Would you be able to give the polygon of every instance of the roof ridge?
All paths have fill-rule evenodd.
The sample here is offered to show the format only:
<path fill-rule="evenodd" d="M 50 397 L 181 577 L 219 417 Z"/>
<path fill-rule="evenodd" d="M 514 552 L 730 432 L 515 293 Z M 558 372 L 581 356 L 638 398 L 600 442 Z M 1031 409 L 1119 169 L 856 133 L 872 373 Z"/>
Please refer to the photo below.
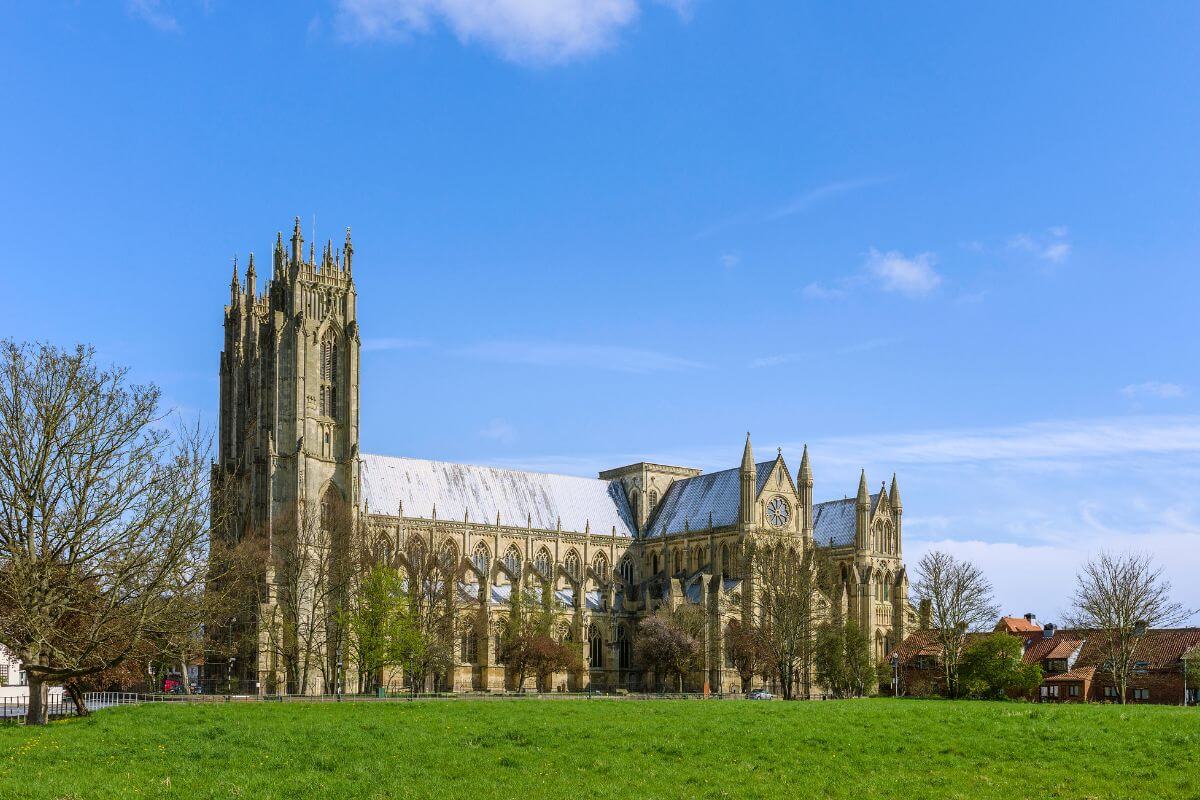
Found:
<path fill-rule="evenodd" d="M 360 458 L 364 459 L 368 458 L 383 459 L 393 461 L 420 462 L 432 464 L 443 464 L 480 469 L 486 469 L 512 473 L 553 476 L 554 477 L 592 481 L 607 484 L 612 484 L 614 480 L 564 473 L 539 470 L 521 469 L 510 467 L 440 459 L 429 459 L 407 456 L 399 456 L 368 453 L 361 453 Z"/>

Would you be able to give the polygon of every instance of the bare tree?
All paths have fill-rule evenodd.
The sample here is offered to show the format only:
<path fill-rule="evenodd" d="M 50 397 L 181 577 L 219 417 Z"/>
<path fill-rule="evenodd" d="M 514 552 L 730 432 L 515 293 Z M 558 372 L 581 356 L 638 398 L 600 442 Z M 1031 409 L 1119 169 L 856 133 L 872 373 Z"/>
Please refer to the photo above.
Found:
<path fill-rule="evenodd" d="M 992 586 L 981 570 L 969 561 L 959 561 L 949 554 L 941 551 L 930 551 L 917 564 L 917 581 L 914 587 L 915 596 L 921 601 L 929 601 L 931 611 L 930 624 L 938 644 L 948 696 L 955 697 L 960 694 L 959 679 L 959 662 L 970 632 L 990 629 L 1000 613 L 994 599 Z"/>
<path fill-rule="evenodd" d="M 459 584 L 459 565 L 456 552 L 444 549 L 440 554 L 430 551 L 419 534 L 410 534 L 404 553 L 405 567 L 407 571 L 405 590 L 409 600 L 408 623 L 411 629 L 410 644 L 404 666 L 414 693 L 426 689 L 430 680 L 448 673 L 453 663 L 454 639 L 459 628 L 462 601 Z"/>
<path fill-rule="evenodd" d="M 72 350 L 3 341 L 0 345 L 0 641 L 24 661 L 30 685 L 29 723 L 45 723 L 48 682 L 78 678 L 115 667 L 173 612 L 165 598 L 185 575 L 202 575 L 190 565 L 197 543 L 207 536 L 210 451 L 203 437 L 182 432 L 177 438 L 160 425 L 157 387 L 129 384 L 125 368 L 98 369 L 92 348 L 80 346 Z"/>
<path fill-rule="evenodd" d="M 769 656 L 763 649 L 763 637 L 752 626 L 734 618 L 726 625 L 725 644 L 731 662 L 738 673 L 741 681 L 741 692 L 749 693 L 754 677 L 760 673 Z"/>
<path fill-rule="evenodd" d="M 765 659 L 771 666 L 785 699 L 793 699 L 797 685 L 806 698 L 810 696 L 816 633 L 823 613 L 819 590 L 820 574 L 812 547 L 803 553 L 781 542 L 772 544 L 747 542 L 742 554 L 742 562 L 751 570 L 751 615 L 760 636 Z"/>
<path fill-rule="evenodd" d="M 1149 627 L 1168 627 L 1179 623 L 1190 615 L 1181 605 L 1170 600 L 1171 584 L 1164 578 L 1160 567 L 1155 566 L 1150 554 L 1138 553 L 1115 555 L 1102 552 L 1097 557 L 1086 562 L 1078 574 L 1072 612 L 1068 615 L 1067 622 L 1072 627 L 1092 632 L 1091 637 L 1098 640 L 1102 649 L 1104 669 L 1109 673 L 1118 690 L 1121 704 L 1125 703 L 1129 678 L 1133 670 L 1135 648 Z"/>

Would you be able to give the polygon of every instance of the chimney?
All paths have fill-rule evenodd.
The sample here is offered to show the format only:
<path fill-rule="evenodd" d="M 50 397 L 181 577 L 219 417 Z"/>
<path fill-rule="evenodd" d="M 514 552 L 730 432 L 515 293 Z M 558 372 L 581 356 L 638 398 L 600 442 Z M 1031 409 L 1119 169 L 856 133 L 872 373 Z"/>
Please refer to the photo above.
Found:
<path fill-rule="evenodd" d="M 1049 638 L 1053 637 L 1056 629 L 1056 625 L 1052 623 L 1047 623 L 1043 629 L 1043 634 L 1044 638 Z"/>
<path fill-rule="evenodd" d="M 1023 614 L 1026 621 L 1032 624 L 1035 624 L 1037 619 L 1036 614 L 1031 612 Z"/>

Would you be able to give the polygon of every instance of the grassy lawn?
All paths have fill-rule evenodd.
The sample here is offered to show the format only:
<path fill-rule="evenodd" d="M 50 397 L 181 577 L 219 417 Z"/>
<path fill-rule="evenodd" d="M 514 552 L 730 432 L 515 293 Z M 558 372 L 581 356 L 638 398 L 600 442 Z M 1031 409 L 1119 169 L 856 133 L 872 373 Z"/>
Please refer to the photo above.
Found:
<path fill-rule="evenodd" d="M 182 704 L 116 708 L 39 729 L 0 726 L 0 798 L 15 798 L 440 798 L 444 800 L 496 798 L 810 798 L 1200 798 L 1200 711 L 1168 707 L 1048 706 L 997 703 L 876 700 L 802 703 L 726 701 L 558 701 L 534 700 L 356 704 Z"/>

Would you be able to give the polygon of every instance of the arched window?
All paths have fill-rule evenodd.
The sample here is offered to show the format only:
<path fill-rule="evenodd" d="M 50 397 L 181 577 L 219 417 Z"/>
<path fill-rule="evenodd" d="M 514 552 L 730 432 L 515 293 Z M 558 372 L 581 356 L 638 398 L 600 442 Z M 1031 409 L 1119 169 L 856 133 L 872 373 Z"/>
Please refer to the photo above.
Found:
<path fill-rule="evenodd" d="M 729 549 L 727 544 L 723 543 L 720 550 L 720 568 L 724 577 L 730 577 L 731 573 L 729 559 Z"/>
<path fill-rule="evenodd" d="M 520 553 L 515 545 L 510 545 L 506 551 L 504 557 L 504 564 L 511 576 L 520 577 L 521 559 Z"/>
<path fill-rule="evenodd" d="M 326 333 L 321 345 L 321 355 L 320 376 L 321 380 L 320 397 L 320 411 L 325 416 L 332 417 L 336 416 L 337 402 L 338 350 L 332 331 Z"/>
<path fill-rule="evenodd" d="M 659 557 L 658 553 L 653 553 L 651 559 L 651 574 L 656 576 L 659 572 Z"/>
<path fill-rule="evenodd" d="M 599 631 L 596 625 L 591 624 L 588 629 L 589 657 L 590 667 L 593 669 L 603 669 L 603 641 Z"/>
<path fill-rule="evenodd" d="M 564 569 L 568 576 L 574 580 L 578 580 L 580 575 L 580 560 L 576 551 L 570 550 L 564 560 Z"/>
<path fill-rule="evenodd" d="M 461 661 L 470 663 L 474 663 L 478 661 L 478 637 L 474 626 L 470 625 L 463 631 L 461 643 Z"/>
<path fill-rule="evenodd" d="M 544 578 L 549 578 L 551 574 L 552 560 L 548 551 L 543 547 L 537 554 L 534 563 L 535 570 Z"/>
<path fill-rule="evenodd" d="M 634 579 L 634 572 L 632 559 L 627 555 L 620 560 L 618 568 L 618 574 L 621 580 L 627 584 L 632 584 Z"/>
<path fill-rule="evenodd" d="M 617 626 L 617 642 L 618 668 L 624 670 L 630 669 L 630 656 L 631 650 L 629 638 L 624 624 Z"/>
<path fill-rule="evenodd" d="M 680 550 L 676 549 L 673 556 L 674 562 L 674 571 L 677 573 L 682 570 L 682 554 Z"/>
<path fill-rule="evenodd" d="M 631 493 L 630 502 L 631 509 L 635 523 L 637 523 L 640 519 L 640 496 L 639 491 L 635 490 Z"/>
<path fill-rule="evenodd" d="M 571 630 L 569 626 L 565 624 L 561 624 L 558 629 L 558 641 L 562 643 L 569 643 L 571 640 Z"/>
<path fill-rule="evenodd" d="M 494 647 L 495 655 L 494 659 L 497 664 L 505 664 L 503 641 L 503 633 L 506 621 L 503 619 L 497 621 L 494 632 Z"/>
<path fill-rule="evenodd" d="M 607 558 L 603 552 L 599 552 L 593 559 L 593 571 L 597 579 L 602 582 L 608 582 L 608 565 Z"/>
<path fill-rule="evenodd" d="M 457 549 L 453 542 L 447 541 L 443 543 L 439 554 L 438 563 L 442 570 L 451 571 L 457 567 L 458 561 Z"/>
<path fill-rule="evenodd" d="M 659 493 L 655 490 L 650 490 L 648 494 L 648 506 L 647 511 L 648 515 L 653 513 L 659 502 Z"/>
<path fill-rule="evenodd" d="M 478 572 L 483 575 L 487 575 L 490 559 L 490 553 L 486 544 L 480 541 L 476 546 L 473 553 L 472 560 L 473 565 Z"/>

